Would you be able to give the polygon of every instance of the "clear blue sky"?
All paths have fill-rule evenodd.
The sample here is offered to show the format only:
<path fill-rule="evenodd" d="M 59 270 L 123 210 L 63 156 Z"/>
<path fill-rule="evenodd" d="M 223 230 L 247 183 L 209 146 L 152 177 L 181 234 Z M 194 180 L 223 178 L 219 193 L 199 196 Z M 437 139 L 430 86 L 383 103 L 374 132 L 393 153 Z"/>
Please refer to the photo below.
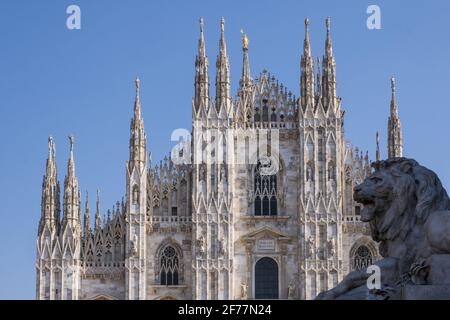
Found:
<path fill-rule="evenodd" d="M 244 29 L 250 40 L 250 59 L 253 76 L 266 68 L 298 96 L 299 89 L 299 62 L 304 34 L 304 18 L 309 15 L 313 55 L 323 55 L 325 35 L 324 19 L 331 15 L 334 50 L 337 62 L 338 93 L 342 98 L 346 114 L 345 129 L 347 138 L 374 157 L 375 131 L 380 129 L 384 156 L 386 147 L 386 132 L 390 93 L 390 75 L 396 75 L 400 115 L 403 123 L 406 155 L 415 158 L 438 173 L 446 187 L 450 187 L 449 144 L 450 75 L 448 21 L 450 4 L 447 0 L 422 2 L 410 1 L 270 1 L 266 0 L 240 1 L 160 1 L 52 0 L 42 1 L 2 0 L 0 4 L 0 201 L 0 299 L 33 299 L 35 295 L 35 244 L 40 208 L 41 186 L 47 152 L 47 137 L 52 134 L 56 140 L 59 175 L 62 184 L 65 175 L 69 149 L 67 137 L 72 132 L 75 136 L 76 171 L 83 196 L 87 189 L 93 196 L 97 188 L 101 189 L 102 210 L 108 209 L 123 195 L 125 187 L 124 163 L 128 155 L 129 123 L 132 113 L 135 76 L 141 77 L 143 112 L 150 148 L 158 160 L 168 153 L 174 143 L 170 141 L 170 133 L 177 128 L 190 128 L 195 58 L 198 35 L 198 18 L 204 15 L 207 50 L 210 63 L 210 77 L 214 80 L 214 68 L 218 45 L 220 16 L 226 18 L 226 35 L 231 66 L 232 87 L 235 94 L 241 69 L 240 28 Z M 69 4 L 80 5 L 82 13 L 82 30 L 69 32 L 66 27 L 66 9 Z M 382 30 L 367 30 L 366 25 L 366 8 L 371 3 L 381 7 Z"/>

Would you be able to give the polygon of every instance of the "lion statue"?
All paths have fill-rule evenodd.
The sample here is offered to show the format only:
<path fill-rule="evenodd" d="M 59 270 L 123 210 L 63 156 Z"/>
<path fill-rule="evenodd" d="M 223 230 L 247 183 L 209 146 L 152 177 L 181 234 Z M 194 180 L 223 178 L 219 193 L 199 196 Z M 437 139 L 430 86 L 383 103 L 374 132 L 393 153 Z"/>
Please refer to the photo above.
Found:
<path fill-rule="evenodd" d="M 433 255 L 450 254 L 450 200 L 437 175 L 432 171 L 420 165 L 414 159 L 400 158 L 392 158 L 384 161 L 379 161 L 372 164 L 374 171 L 364 182 L 354 188 L 354 200 L 363 205 L 361 212 L 361 221 L 369 223 L 372 238 L 379 243 L 379 251 L 383 259 L 375 263 L 380 269 L 381 283 L 382 288 L 377 290 L 368 290 L 367 281 L 371 274 L 366 270 L 359 270 L 350 273 L 334 288 L 326 292 L 322 292 L 316 299 L 396 299 L 402 286 L 409 284 L 427 284 L 427 259 Z"/>

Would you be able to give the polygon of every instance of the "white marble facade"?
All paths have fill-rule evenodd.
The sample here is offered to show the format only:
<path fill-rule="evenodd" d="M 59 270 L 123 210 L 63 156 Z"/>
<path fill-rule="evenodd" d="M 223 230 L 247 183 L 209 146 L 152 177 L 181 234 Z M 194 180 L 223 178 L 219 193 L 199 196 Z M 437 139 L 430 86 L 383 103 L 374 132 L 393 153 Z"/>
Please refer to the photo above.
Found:
<path fill-rule="evenodd" d="M 60 221 L 60 189 L 57 176 L 54 141 L 49 138 L 49 155 L 43 184 L 41 217 L 37 242 L 37 299 L 313 299 L 320 292 L 334 287 L 350 270 L 363 267 L 378 258 L 377 245 L 370 239 L 368 226 L 359 220 L 359 207 L 353 200 L 353 187 L 362 181 L 371 170 L 368 156 L 344 140 L 342 100 L 336 95 L 336 68 L 330 36 L 330 22 L 327 18 L 325 53 L 316 63 L 311 54 L 308 19 L 301 61 L 299 100 L 266 70 L 254 79 L 250 77 L 249 44 L 247 37 L 243 37 L 243 67 L 237 95 L 232 99 L 230 91 L 230 73 L 222 19 L 220 46 L 216 64 L 216 95 L 213 99 L 209 93 L 208 59 L 206 55 L 202 21 L 195 72 L 195 91 L 192 106 L 193 135 L 190 154 L 184 149 L 180 155 L 189 161 L 182 163 L 174 160 L 174 154 L 154 166 L 149 154 L 140 98 L 140 81 L 136 79 L 136 98 L 130 130 L 130 153 L 126 168 L 127 184 L 125 198 L 105 214 L 100 212 L 98 196 L 92 229 L 88 196 L 82 206 L 75 169 L 73 136 L 68 170 L 64 185 L 63 217 Z M 276 148 L 271 147 L 265 159 L 266 144 L 256 148 L 256 153 L 245 155 L 246 163 L 236 162 L 241 150 L 227 146 L 223 159 L 219 160 L 214 147 L 220 139 L 211 140 L 208 134 L 212 130 L 227 143 L 237 138 L 237 132 L 251 132 L 261 136 L 277 137 L 279 142 Z M 262 173 L 268 162 L 278 164 L 278 171 L 270 175 Z M 204 145 L 208 145 L 205 152 L 191 152 Z M 396 117 L 394 129 L 400 130 L 400 120 Z"/>

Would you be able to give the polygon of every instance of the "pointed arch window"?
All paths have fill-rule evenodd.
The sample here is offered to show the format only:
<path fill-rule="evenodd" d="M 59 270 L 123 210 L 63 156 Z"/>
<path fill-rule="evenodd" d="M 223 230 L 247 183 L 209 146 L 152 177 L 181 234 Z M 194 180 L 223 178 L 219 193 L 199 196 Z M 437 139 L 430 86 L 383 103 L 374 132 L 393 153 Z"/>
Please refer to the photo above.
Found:
<path fill-rule="evenodd" d="M 261 121 L 260 110 L 257 106 L 255 109 L 254 121 L 256 122 L 260 122 Z"/>
<path fill-rule="evenodd" d="M 323 128 L 319 128 L 317 132 L 318 136 L 318 161 L 324 161 L 324 132 Z"/>
<path fill-rule="evenodd" d="M 271 122 L 277 122 L 277 114 L 276 116 L 275 108 L 272 108 L 271 118 Z"/>
<path fill-rule="evenodd" d="M 267 174 L 271 170 L 266 170 L 271 167 L 270 161 L 263 164 L 260 160 L 255 168 L 254 177 L 254 216 L 275 216 L 278 214 L 277 187 L 277 174 Z"/>
<path fill-rule="evenodd" d="M 56 300 L 60 300 L 61 298 L 60 293 L 61 281 L 62 281 L 61 274 L 61 270 L 57 268 L 54 274 L 54 299 Z"/>
<path fill-rule="evenodd" d="M 215 164 L 212 164 L 211 167 L 211 172 L 210 179 L 211 187 L 213 190 L 216 186 L 216 168 Z M 212 158 L 213 160 L 213 157 Z"/>
<path fill-rule="evenodd" d="M 111 263 L 112 261 L 112 243 L 111 239 L 109 239 L 106 241 L 105 250 L 105 262 L 107 263 Z"/>
<path fill-rule="evenodd" d="M 268 104 L 267 106 L 268 101 L 267 99 L 263 99 L 262 116 L 262 121 L 264 122 L 268 122 L 269 118 L 269 109 Z"/>
<path fill-rule="evenodd" d="M 96 261 L 97 263 L 101 263 L 102 259 L 103 251 L 103 243 L 100 237 L 99 237 L 97 241 L 95 246 L 96 250 Z"/>
<path fill-rule="evenodd" d="M 160 258 L 160 284 L 168 286 L 175 285 L 179 285 L 179 268 L 180 264 L 179 257 L 176 250 L 171 246 L 167 246 L 162 252 Z"/>
<path fill-rule="evenodd" d="M 186 180 L 183 179 L 180 184 L 180 205 L 178 210 L 178 214 L 182 216 L 183 216 L 187 215 L 188 209 L 188 201 L 187 188 L 187 184 Z"/>
<path fill-rule="evenodd" d="M 94 260 L 94 254 L 92 248 L 92 247 L 90 244 L 86 254 L 86 262 L 88 263 L 92 263 Z"/>

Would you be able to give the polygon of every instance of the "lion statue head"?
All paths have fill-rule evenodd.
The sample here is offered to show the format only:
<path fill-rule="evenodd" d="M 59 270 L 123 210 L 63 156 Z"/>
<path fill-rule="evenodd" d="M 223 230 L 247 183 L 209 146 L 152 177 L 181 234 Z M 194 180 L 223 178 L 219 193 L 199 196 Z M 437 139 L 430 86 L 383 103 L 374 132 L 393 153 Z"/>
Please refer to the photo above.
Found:
<path fill-rule="evenodd" d="M 376 170 L 362 183 L 354 188 L 354 199 L 363 205 L 361 212 L 361 220 L 370 223 L 372 237 L 375 241 L 380 242 L 380 254 L 384 256 L 383 251 L 383 244 L 399 238 L 404 240 L 416 225 L 425 223 L 430 214 L 439 210 L 448 210 L 450 206 L 450 200 L 437 175 L 432 171 L 420 165 L 414 159 L 400 158 L 393 158 L 376 162 L 371 165 Z"/>
<path fill-rule="evenodd" d="M 361 212 L 361 220 L 370 224 L 373 239 L 379 243 L 379 251 L 383 258 L 373 263 L 380 268 L 382 287 L 375 290 L 369 290 L 367 281 L 369 281 L 368 270 L 363 269 L 351 271 L 336 287 L 321 294 L 316 298 L 320 300 L 347 299 L 366 299 L 370 297 L 376 299 L 404 299 L 402 287 L 413 285 L 438 285 L 447 283 L 450 272 L 442 272 L 442 261 L 450 261 L 448 257 L 450 253 L 450 200 L 437 175 L 432 171 L 418 164 L 415 160 L 404 158 L 393 158 L 383 161 L 378 161 L 372 164 L 374 171 L 363 183 L 354 188 L 354 199 L 363 205 Z M 434 267 L 439 272 L 432 272 Z M 449 298 L 444 293 L 441 297 Z"/>

